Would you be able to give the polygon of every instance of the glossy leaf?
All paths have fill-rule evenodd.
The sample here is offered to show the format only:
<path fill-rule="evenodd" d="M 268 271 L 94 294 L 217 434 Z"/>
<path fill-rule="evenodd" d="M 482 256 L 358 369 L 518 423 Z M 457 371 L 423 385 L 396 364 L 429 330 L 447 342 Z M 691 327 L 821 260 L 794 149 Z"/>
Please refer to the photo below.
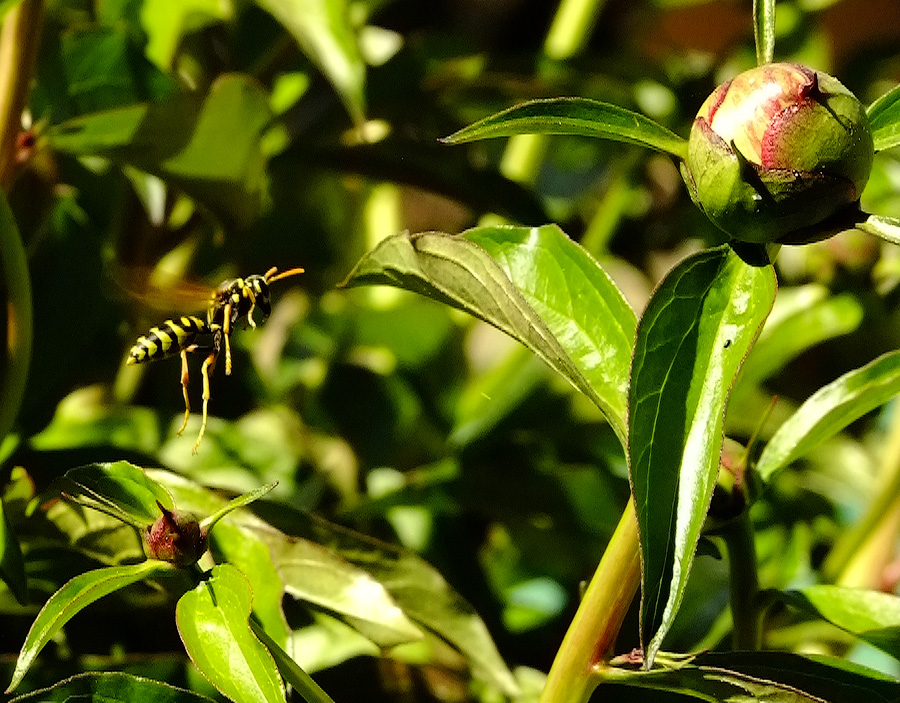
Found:
<path fill-rule="evenodd" d="M 270 652 L 283 678 L 309 703 L 334 703 L 330 697 L 313 680 L 287 653 L 280 645 L 269 637 L 265 630 L 251 620 L 251 628 Z"/>
<path fill-rule="evenodd" d="M 900 145 L 900 85 L 898 85 L 877 99 L 867 108 L 867 112 L 872 130 L 873 139 L 876 152 L 885 150 Z"/>
<path fill-rule="evenodd" d="M 723 418 L 728 392 L 774 301 L 776 284 L 772 267 L 748 265 L 728 245 L 694 254 L 674 268 L 655 291 L 639 324 L 630 387 L 629 449 L 631 481 L 640 529 L 642 560 L 641 635 L 648 667 L 653 660 L 679 606 L 716 478 L 723 438 Z"/>
<path fill-rule="evenodd" d="M 364 119 L 365 101 L 365 65 L 350 23 L 348 2 L 344 0 L 256 0 L 257 4 L 276 18 L 292 35 L 306 55 L 315 63 L 338 92 L 354 121 L 360 123 Z"/>
<path fill-rule="evenodd" d="M 79 504 L 103 512 L 138 528 L 148 527 L 162 514 L 157 502 L 170 511 L 175 507 L 170 494 L 160 485 L 147 476 L 141 468 L 124 461 L 110 464 L 91 464 L 69 470 L 56 484 L 60 491 Z"/>
<path fill-rule="evenodd" d="M 303 525 L 296 520 L 297 529 L 302 529 L 306 536 L 328 546 L 353 564 L 367 571 L 387 590 L 403 611 L 411 620 L 434 633 L 462 653 L 475 676 L 511 696 L 518 693 L 518 685 L 496 648 L 484 623 L 469 603 L 454 590 L 434 567 L 412 553 L 380 542 L 372 538 L 320 521 L 310 521 Z"/>
<path fill-rule="evenodd" d="M 775 40 L 775 0 L 754 0 L 753 4 L 754 16 L 754 35 L 756 48 L 757 66 L 772 62 L 774 58 Z"/>
<path fill-rule="evenodd" d="M 214 567 L 209 578 L 181 597 L 176 607 L 176 621 L 181 638 L 191 659 L 204 676 L 225 696 L 241 703 L 280 703 L 286 701 L 284 689 L 272 656 L 251 630 L 248 620 L 251 612 L 252 592 L 246 577 L 234 566 L 225 564 Z"/>
<path fill-rule="evenodd" d="M 529 303 L 526 296 L 486 251 L 465 238 L 479 231 L 471 230 L 463 237 L 437 233 L 395 236 L 385 240 L 358 263 L 344 285 L 387 284 L 411 290 L 466 311 L 498 328 L 525 345 L 590 398 L 608 417 L 612 425 L 622 431 L 622 419 L 617 413 L 621 400 L 601 396 L 561 344 L 548 324 Z M 549 275 L 557 277 L 566 266 L 548 256 L 534 273 L 541 276 L 544 265 L 550 268 Z M 564 333 L 563 338 L 569 341 L 573 338 L 572 325 L 563 318 L 552 320 Z M 535 290 L 533 281 L 528 281 L 526 290 Z"/>
<path fill-rule="evenodd" d="M 784 652 L 734 652 L 730 653 L 707 653 L 675 662 L 669 667 L 646 671 L 617 669 L 603 679 L 628 684 L 628 687 L 687 694 L 692 700 L 740 702 L 747 701 L 775 701 L 783 703 L 857 703 L 862 700 L 872 703 L 885 703 L 896 700 L 900 686 L 895 680 L 880 673 L 836 658 L 810 657 Z"/>
<path fill-rule="evenodd" d="M 248 224 L 259 212 L 265 179 L 265 163 L 260 144 L 261 133 L 271 119 L 267 95 L 256 83 L 244 76 L 224 75 L 214 82 L 206 98 L 190 94 L 180 94 L 158 103 L 143 103 L 87 115 L 67 121 L 48 130 L 48 140 L 54 149 L 80 156 L 101 156 L 142 169 L 178 186 L 220 214 Z"/>
<path fill-rule="evenodd" d="M 122 672 L 91 672 L 76 675 L 58 682 L 52 686 L 13 698 L 9 703 L 72 703 L 76 701 L 101 701 L 105 703 L 195 703 L 213 703 L 211 699 L 196 693 L 161 682 Z"/>
<path fill-rule="evenodd" d="M 814 585 L 789 591 L 785 595 L 789 603 L 846 631 L 885 651 L 896 658 L 900 658 L 900 599 L 895 595 L 877 591 L 828 585 Z"/>
<path fill-rule="evenodd" d="M 598 138 L 640 145 L 684 159 L 687 153 L 687 141 L 644 115 L 615 105 L 585 98 L 576 97 L 534 100 L 517 105 L 483 119 L 458 131 L 442 140 L 449 144 L 457 144 L 481 139 L 510 136 L 528 133 L 538 134 L 575 135 Z"/>
<path fill-rule="evenodd" d="M 637 323 L 635 314 L 613 281 L 584 248 L 573 242 L 556 225 L 533 228 L 500 226 L 471 229 L 462 235 L 488 252 L 551 331 L 602 401 L 604 413 L 620 437 L 624 440 L 628 381 L 631 355 Z"/>
<path fill-rule="evenodd" d="M 856 228 L 896 245 L 900 245 L 900 219 L 894 218 L 887 216 L 869 215 L 865 220 L 855 225 Z"/>
<path fill-rule="evenodd" d="M 269 548 L 274 565 L 284 582 L 285 591 L 294 597 L 312 603 L 346 617 L 384 648 L 420 639 L 423 633 L 406 615 L 383 585 L 364 570 L 347 561 L 338 554 L 306 539 L 291 537 L 275 530 L 256 529 L 255 533 Z"/>
<path fill-rule="evenodd" d="M 108 567 L 91 571 L 78 575 L 63 586 L 48 600 L 34 620 L 18 657 L 12 680 L 6 692 L 12 691 L 20 682 L 38 654 L 56 633 L 77 613 L 100 598 L 138 581 L 163 575 L 172 571 L 174 567 L 162 561 L 148 560 L 134 565 Z"/>
<path fill-rule="evenodd" d="M 763 450 L 756 467 L 760 477 L 766 482 L 777 471 L 803 456 L 817 445 L 829 438 L 863 415 L 882 405 L 900 393 L 900 352 L 892 352 L 884 355 L 864 366 L 847 373 L 817 391 L 780 427 Z"/>

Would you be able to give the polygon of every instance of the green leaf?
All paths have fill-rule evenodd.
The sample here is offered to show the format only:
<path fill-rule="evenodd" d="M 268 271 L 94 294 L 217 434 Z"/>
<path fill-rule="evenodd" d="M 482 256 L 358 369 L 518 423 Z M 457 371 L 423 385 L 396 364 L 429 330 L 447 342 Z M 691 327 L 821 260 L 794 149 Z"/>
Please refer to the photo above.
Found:
<path fill-rule="evenodd" d="M 348 618 L 355 627 L 385 648 L 420 639 L 423 633 L 406 615 L 382 584 L 366 571 L 352 564 L 331 550 L 305 539 L 286 535 L 276 530 L 258 528 L 254 532 L 269 548 L 274 565 L 284 582 L 286 592 L 296 598 L 310 602 Z"/>
<path fill-rule="evenodd" d="M 584 98 L 551 98 L 531 101 L 514 106 L 470 125 L 443 139 L 446 144 L 457 144 L 486 138 L 505 137 L 526 133 L 586 136 L 635 144 L 669 154 L 681 159 L 687 158 L 687 141 L 644 115 L 615 105 Z"/>
<path fill-rule="evenodd" d="M 265 183 L 265 161 L 260 144 L 261 133 L 271 119 L 267 95 L 258 84 L 242 75 L 223 75 L 214 82 L 206 98 L 193 94 L 179 94 L 159 103 L 134 105 L 78 117 L 48 129 L 49 144 L 56 150 L 77 155 L 94 155 L 135 166 L 179 187 L 224 217 L 236 219 L 239 224 L 248 224 L 260 210 Z"/>
<path fill-rule="evenodd" d="M 273 562 L 270 551 L 265 543 L 248 530 L 227 521 L 221 523 L 210 534 L 210 549 L 217 563 L 229 563 L 238 568 L 248 579 L 253 593 L 253 613 L 272 638 L 282 646 L 286 644 L 290 633 L 282 609 L 282 601 L 284 594 L 284 583 Z"/>
<path fill-rule="evenodd" d="M 8 519 L 4 505 L 4 501 L 0 499 L 0 577 L 10 590 L 20 604 L 25 605 L 29 602 L 27 577 L 20 545 L 13 528 Z"/>
<path fill-rule="evenodd" d="M 290 32 L 308 58 L 315 63 L 339 94 L 353 120 L 358 124 L 363 121 L 365 108 L 365 64 L 361 55 L 355 34 L 349 20 L 348 0 L 256 0 L 258 5 L 273 16 Z"/>
<path fill-rule="evenodd" d="M 488 252 L 547 326 L 586 379 L 602 402 L 601 409 L 624 441 L 631 354 L 637 323 L 635 314 L 613 281 L 584 248 L 572 241 L 555 225 L 534 228 L 502 226 L 471 229 L 462 235 Z"/>
<path fill-rule="evenodd" d="M 249 492 L 243 494 L 230 501 L 225 505 L 218 509 L 212 514 L 202 520 L 200 524 L 201 530 L 208 532 L 223 518 L 235 510 L 245 506 L 259 499 L 269 493 L 278 485 L 276 481 L 259 487 Z"/>
<path fill-rule="evenodd" d="M 286 681 L 309 703 L 334 703 L 330 697 L 313 680 L 285 651 L 281 646 L 269 637 L 265 630 L 251 620 L 251 628 L 261 641 L 270 651 L 279 670 Z"/>
<path fill-rule="evenodd" d="M 141 26 L 147 37 L 145 55 L 159 66 L 167 70 L 171 69 L 173 59 L 184 36 L 189 33 L 196 32 L 209 25 L 232 20 L 235 13 L 235 4 L 221 2 L 217 0 L 182 0 L 174 4 L 169 0 L 143 0 L 140 14 Z"/>
<path fill-rule="evenodd" d="M 896 245 L 900 245 L 900 219 L 894 218 L 887 216 L 869 215 L 865 220 L 855 225 L 857 229 L 882 239 L 888 242 Z"/>
<path fill-rule="evenodd" d="M 13 690 L 20 682 L 38 654 L 49 641 L 70 619 L 84 608 L 106 595 L 138 581 L 172 572 L 174 567 L 162 561 L 148 560 L 134 565 L 108 567 L 87 572 L 73 578 L 55 593 L 42 608 L 31 627 L 19 655 L 7 693 Z"/>
<path fill-rule="evenodd" d="M 900 145 L 900 85 L 897 85 L 872 103 L 867 109 L 868 115 L 873 137 L 875 152 L 882 151 Z"/>
<path fill-rule="evenodd" d="M 69 470 L 55 485 L 65 495 L 79 504 L 99 511 L 139 528 L 144 528 L 152 524 L 161 513 L 158 503 L 168 510 L 174 509 L 174 503 L 166 489 L 147 476 L 141 468 L 124 461 L 109 464 L 91 464 Z"/>
<path fill-rule="evenodd" d="M 900 393 L 900 352 L 892 352 L 879 357 L 865 366 L 847 373 L 817 391 L 782 425 L 768 443 L 758 461 L 756 469 L 762 479 L 767 482 L 774 473 L 804 455 L 816 446 L 837 433 L 866 413 L 882 405 Z"/>
<path fill-rule="evenodd" d="M 424 233 L 412 235 L 402 234 L 384 240 L 358 263 L 343 285 L 387 284 L 410 290 L 461 309 L 493 325 L 525 345 L 586 395 L 605 413 L 614 427 L 621 429 L 623 424 L 608 400 L 601 397 L 561 345 L 548 325 L 531 306 L 525 296 L 507 276 L 505 272 L 484 249 L 463 237 L 437 233 Z M 559 276 L 559 265 L 547 258 L 554 270 L 549 275 Z M 557 325 L 566 326 L 565 320 L 557 320 Z"/>
<path fill-rule="evenodd" d="M 184 689 L 178 688 L 162 682 L 136 676 L 122 672 L 91 672 L 79 674 L 63 680 L 49 687 L 13 698 L 9 703 L 72 703 L 76 701 L 93 701 L 107 703 L 208 703 L 213 703 L 212 699 Z"/>
<path fill-rule="evenodd" d="M 225 696 L 241 703 L 269 703 L 286 701 L 285 692 L 272 656 L 251 630 L 248 619 L 251 612 L 252 592 L 246 577 L 234 566 L 223 564 L 213 568 L 208 579 L 181 597 L 176 607 L 176 623 L 187 652 L 201 673 Z"/>
<path fill-rule="evenodd" d="M 604 681 L 619 682 L 635 688 L 686 694 L 691 698 L 714 703 L 720 701 L 737 703 L 747 701 L 789 703 L 857 703 L 862 700 L 868 703 L 886 703 L 896 700 L 900 689 L 898 682 L 880 673 L 836 658 L 810 657 L 784 652 L 732 652 L 728 653 L 707 653 L 651 671 L 616 669 L 604 673 Z"/>
<path fill-rule="evenodd" d="M 649 667 L 679 607 L 718 471 L 723 435 L 723 416 L 728 393 L 742 361 L 752 345 L 775 299 L 776 283 L 772 267 L 747 265 L 728 245 L 696 254 L 679 263 L 666 277 L 652 297 L 638 326 L 630 392 L 629 445 L 631 480 L 640 529 L 643 579 L 641 618 L 641 634 Z"/>
<path fill-rule="evenodd" d="M 774 58 L 775 40 L 775 0 L 754 0 L 753 4 L 754 14 L 754 36 L 756 48 L 757 66 L 772 62 Z"/>
<path fill-rule="evenodd" d="M 900 598 L 892 594 L 877 591 L 828 585 L 814 585 L 788 591 L 784 595 L 789 603 L 846 631 L 859 637 L 896 658 L 900 658 Z"/>
<path fill-rule="evenodd" d="M 410 619 L 439 636 L 462 653 L 475 676 L 510 696 L 516 696 L 518 685 L 497 650 L 484 623 L 469 603 L 453 590 L 437 570 L 414 554 L 371 538 L 322 521 L 295 521 L 295 528 L 304 530 L 305 536 L 327 546 L 355 565 L 367 571 L 382 584 Z"/>

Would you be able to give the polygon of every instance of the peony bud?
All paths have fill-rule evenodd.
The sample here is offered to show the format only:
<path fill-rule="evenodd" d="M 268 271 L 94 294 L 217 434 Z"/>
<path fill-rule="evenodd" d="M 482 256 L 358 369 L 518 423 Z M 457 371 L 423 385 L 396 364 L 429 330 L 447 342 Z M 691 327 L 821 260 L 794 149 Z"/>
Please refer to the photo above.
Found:
<path fill-rule="evenodd" d="M 171 511 L 158 504 L 162 513 L 146 531 L 145 536 L 148 554 L 152 558 L 168 562 L 179 567 L 191 566 L 198 561 L 207 548 L 207 537 L 195 516 L 183 511 Z"/>
<path fill-rule="evenodd" d="M 776 63 L 754 68 L 719 86 L 702 105 L 691 129 L 687 161 L 682 166 L 682 173 L 694 201 L 716 225 L 737 240 L 761 243 L 778 241 L 826 221 L 857 202 L 869 176 L 874 154 L 871 131 L 863 105 L 837 79 L 798 64 Z M 821 235 L 806 238 L 824 238 L 832 233 L 824 228 Z"/>

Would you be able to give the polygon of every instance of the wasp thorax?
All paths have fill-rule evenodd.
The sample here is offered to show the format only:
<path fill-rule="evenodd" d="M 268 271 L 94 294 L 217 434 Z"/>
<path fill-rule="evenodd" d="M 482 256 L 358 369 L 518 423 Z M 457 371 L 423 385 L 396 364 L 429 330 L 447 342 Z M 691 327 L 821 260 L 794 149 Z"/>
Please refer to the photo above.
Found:
<path fill-rule="evenodd" d="M 864 108 L 857 98 L 833 77 L 797 64 L 777 63 L 754 68 L 719 86 L 704 102 L 694 122 L 690 136 L 688 157 L 681 170 L 694 200 L 716 225 L 737 240 L 765 243 L 782 240 L 803 230 L 806 239 L 817 238 L 806 231 L 855 206 L 869 177 L 874 154 L 871 131 Z M 820 239 L 832 232 L 823 227 Z"/>
<path fill-rule="evenodd" d="M 148 555 L 152 558 L 168 562 L 180 567 L 190 566 L 198 561 L 207 548 L 207 538 L 196 517 L 187 512 L 167 509 L 160 505 L 162 513 L 146 531 L 145 536 Z"/>

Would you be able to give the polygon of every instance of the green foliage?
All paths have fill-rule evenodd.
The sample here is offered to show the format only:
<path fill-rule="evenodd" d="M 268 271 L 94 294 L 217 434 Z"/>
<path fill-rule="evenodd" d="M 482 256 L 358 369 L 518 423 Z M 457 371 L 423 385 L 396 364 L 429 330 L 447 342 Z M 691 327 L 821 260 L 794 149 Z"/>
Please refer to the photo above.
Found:
<path fill-rule="evenodd" d="M 0 391 L 0 614 L 12 700 L 446 701 L 584 703 L 589 700 L 888 701 L 900 698 L 896 529 L 900 506 L 900 415 L 896 408 L 900 308 L 897 47 L 890 17 L 859 20 L 860 5 L 843 2 L 741 3 L 562 1 L 553 18 L 490 3 L 418 5 L 380 0 L 57 2 L 29 15 L 37 0 L 0 3 L 0 17 L 40 17 L 21 37 L 42 37 L 37 56 L 0 64 L 1 88 L 26 103 L 29 129 L 0 150 L 0 259 L 7 300 Z M 876 153 L 867 189 L 841 220 L 805 233 L 804 246 L 754 247 L 731 243 L 694 207 L 679 171 L 699 104 L 721 81 L 776 58 L 832 73 L 867 103 Z M 126 366 L 127 349 L 162 320 L 207 313 L 212 287 L 273 268 L 306 270 L 272 287 L 272 315 L 230 320 L 231 374 L 223 373 L 224 332 L 180 342 L 187 355 Z M 204 389 L 199 367 L 211 353 L 207 433 L 193 455 Z M 851 21 L 887 33 L 847 43 L 832 28 Z M 150 551 L 150 527 L 171 519 L 172 550 Z M 196 529 L 191 560 L 178 561 L 181 518 Z M 0 123 L 20 133 L 19 107 L 0 94 Z M 187 398 L 192 416 L 179 438 Z"/>

